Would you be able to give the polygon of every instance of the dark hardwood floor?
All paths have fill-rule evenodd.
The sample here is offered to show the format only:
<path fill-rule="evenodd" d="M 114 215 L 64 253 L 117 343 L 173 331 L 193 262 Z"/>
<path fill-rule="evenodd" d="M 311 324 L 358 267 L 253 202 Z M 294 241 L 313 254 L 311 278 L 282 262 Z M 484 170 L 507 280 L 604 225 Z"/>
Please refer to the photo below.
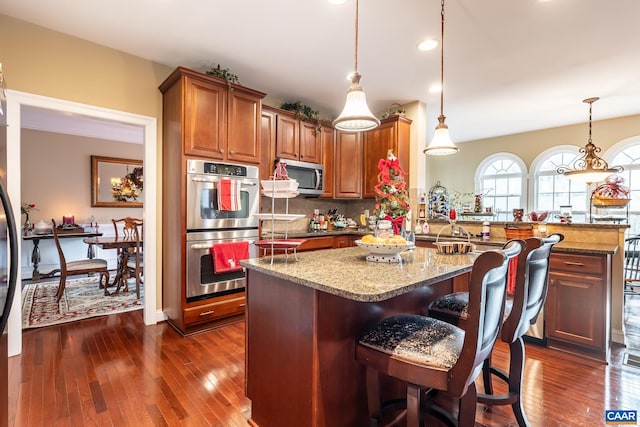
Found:
<path fill-rule="evenodd" d="M 23 354 L 9 359 L 10 409 L 10 426 L 246 426 L 251 404 L 244 396 L 244 321 L 238 322 L 215 330 L 184 338 L 165 323 L 144 327 L 141 310 L 23 332 Z M 640 369 L 621 364 L 626 351 L 640 354 L 640 349 L 615 348 L 609 366 L 574 356 L 528 344 L 524 398 L 526 411 L 532 426 L 551 426 L 604 425 L 604 411 L 608 409 L 640 409 Z M 477 411 L 477 426 L 515 426 L 515 421 L 508 407 L 486 408 L 479 405 Z M 498 343 L 494 358 L 497 365 L 506 367 L 508 355 L 506 345 Z"/>

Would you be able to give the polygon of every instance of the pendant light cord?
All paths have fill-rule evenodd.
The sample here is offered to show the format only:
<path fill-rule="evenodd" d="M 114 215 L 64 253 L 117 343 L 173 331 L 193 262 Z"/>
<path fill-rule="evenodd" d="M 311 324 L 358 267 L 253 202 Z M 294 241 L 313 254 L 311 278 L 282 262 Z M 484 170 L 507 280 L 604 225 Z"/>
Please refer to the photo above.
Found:
<path fill-rule="evenodd" d="M 358 69 L 358 22 L 359 8 L 359 4 L 358 0 L 356 0 L 355 22 L 355 46 L 354 53 L 354 72 L 357 73 Z"/>
<path fill-rule="evenodd" d="M 440 108 L 440 116 L 443 116 L 443 103 L 444 81 L 444 6 L 445 4 L 443 0 L 441 2 L 441 65 L 440 69 L 441 73 L 441 79 Z"/>
<path fill-rule="evenodd" d="M 592 102 L 589 102 L 589 135 L 588 142 L 591 143 L 592 143 L 592 106 L 594 101 L 590 101 Z"/>

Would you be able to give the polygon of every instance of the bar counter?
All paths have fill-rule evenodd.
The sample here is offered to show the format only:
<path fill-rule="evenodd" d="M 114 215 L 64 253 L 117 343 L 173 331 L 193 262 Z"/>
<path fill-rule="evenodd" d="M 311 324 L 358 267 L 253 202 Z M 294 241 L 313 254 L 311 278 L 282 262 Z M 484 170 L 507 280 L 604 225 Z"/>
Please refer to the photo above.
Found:
<path fill-rule="evenodd" d="M 429 248 L 419 248 L 401 255 L 402 262 L 395 264 L 373 263 L 365 261 L 366 251 L 357 247 L 300 253 L 296 262 L 293 255 L 269 257 L 240 261 L 247 270 L 247 285 L 246 392 L 252 403 L 250 425 L 263 427 L 304 425 L 323 426 L 351 426 L 368 425 L 365 374 L 364 368 L 355 361 L 355 341 L 365 328 L 381 319 L 401 312 L 425 314 L 429 301 L 453 291 L 455 278 L 463 277 L 470 271 L 476 255 L 441 255 Z M 384 389 L 396 396 L 397 388 L 388 383 Z"/>

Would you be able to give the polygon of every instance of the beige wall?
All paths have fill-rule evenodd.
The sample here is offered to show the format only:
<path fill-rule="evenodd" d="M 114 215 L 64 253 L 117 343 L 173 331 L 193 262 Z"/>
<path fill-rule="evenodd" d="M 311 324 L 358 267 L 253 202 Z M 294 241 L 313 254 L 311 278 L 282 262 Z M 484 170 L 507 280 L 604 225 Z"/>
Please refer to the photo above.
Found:
<path fill-rule="evenodd" d="M 575 125 L 542 130 L 459 143 L 460 152 L 454 155 L 442 157 L 430 157 L 427 161 L 427 189 L 434 185 L 437 180 L 451 191 L 470 192 L 474 191 L 474 174 L 481 161 L 490 155 L 501 152 L 513 153 L 523 159 L 529 171 L 532 162 L 540 153 L 557 145 L 570 145 L 583 146 L 587 143 L 588 135 L 588 124 Z M 593 122 L 593 142 L 602 149 L 603 153 L 614 144 L 630 137 L 640 135 L 640 115 L 631 116 Z M 451 129 L 452 137 L 456 133 Z M 490 122 L 486 125 L 491 126 Z"/>
<path fill-rule="evenodd" d="M 121 218 L 125 216 L 142 217 L 142 208 L 117 208 L 91 207 L 91 165 L 90 156 L 94 155 L 143 160 L 143 144 L 131 144 L 84 137 L 32 130 L 22 128 L 21 139 L 21 168 L 22 172 L 21 195 L 23 202 L 35 204 L 37 210 L 30 214 L 30 221 L 34 224 L 41 220 L 48 224 L 53 217 L 59 224 L 64 214 L 73 214 L 78 225 L 87 225 L 92 214 L 100 225 L 100 231 L 106 234 L 113 233 L 112 218 Z M 41 260 L 39 270 L 44 273 L 59 267 L 59 260 L 53 241 L 47 240 L 40 242 Z M 66 257 L 70 260 L 85 259 L 88 247 L 79 239 L 64 239 L 62 243 Z M 33 246 L 32 242 L 23 241 L 21 257 L 22 273 L 23 277 L 31 277 L 32 265 L 30 257 Z M 108 260 L 111 269 L 116 267 L 116 252 L 97 249 L 97 256 Z M 19 221 L 24 222 L 26 216 L 22 215 Z"/>
<path fill-rule="evenodd" d="M 48 223 L 53 217 L 58 223 L 64 214 L 73 213 L 78 224 L 88 223 L 92 214 L 100 224 L 110 224 L 111 219 L 127 216 L 141 217 L 143 208 L 123 208 L 91 207 L 91 155 L 143 160 L 143 144 L 131 144 L 77 136 L 22 129 L 21 164 L 22 175 L 21 190 L 22 200 L 26 203 L 35 203 L 38 210 L 32 214 L 30 219 L 34 224 L 41 219 Z"/>
<path fill-rule="evenodd" d="M 160 147 L 161 127 L 162 97 L 158 87 L 170 73 L 173 68 L 31 24 L 0 14 L 0 60 L 3 64 L 4 75 L 9 89 L 102 107 L 157 118 L 158 147 Z M 161 194 L 158 194 L 156 210 L 158 217 L 156 233 L 158 237 L 158 255 L 161 255 Z M 157 261 L 156 274 L 158 278 L 156 307 L 162 307 L 161 281 L 161 264 Z M 162 158 L 162 152 L 158 149 L 158 188 L 160 188 Z"/>

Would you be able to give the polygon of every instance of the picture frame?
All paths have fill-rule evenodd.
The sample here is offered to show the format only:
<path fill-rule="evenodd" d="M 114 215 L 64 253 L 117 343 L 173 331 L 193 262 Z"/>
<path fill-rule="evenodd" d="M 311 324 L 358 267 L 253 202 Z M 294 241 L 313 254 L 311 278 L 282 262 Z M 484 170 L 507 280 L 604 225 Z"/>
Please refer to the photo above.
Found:
<path fill-rule="evenodd" d="M 144 202 L 143 179 L 143 160 L 97 156 L 91 155 L 91 207 L 143 207 Z"/>

